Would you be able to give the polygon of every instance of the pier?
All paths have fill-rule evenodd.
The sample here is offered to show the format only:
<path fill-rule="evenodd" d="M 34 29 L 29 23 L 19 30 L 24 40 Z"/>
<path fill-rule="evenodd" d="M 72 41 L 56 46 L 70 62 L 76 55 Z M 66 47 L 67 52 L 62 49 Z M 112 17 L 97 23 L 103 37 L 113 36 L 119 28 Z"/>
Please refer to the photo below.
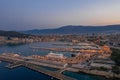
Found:
<path fill-rule="evenodd" d="M 50 71 L 43 68 L 37 65 L 40 65 L 36 63 L 35 65 L 34 62 L 36 61 L 28 61 L 20 56 L 21 57 L 13 57 L 6 54 L 7 55 L 4 55 L 0 54 L 0 61 L 2 61 L 10 63 L 10 64 L 6 66 L 6 67 L 11 69 L 22 66 L 30 69 L 36 71 L 50 76 L 61 80 L 76 80 L 76 79 L 66 76 L 60 73 L 63 72 L 65 69 L 62 70 L 62 69 L 59 71 L 54 72 L 56 71 Z"/>
<path fill-rule="evenodd" d="M 55 51 L 68 52 L 80 52 L 77 50 L 73 50 L 73 48 L 46 48 L 33 46 L 29 48 L 32 48 L 30 49 L 42 50 L 44 50 Z"/>
<path fill-rule="evenodd" d="M 10 69 L 11 69 L 22 66 L 24 64 L 20 63 L 11 63 L 13 64 L 8 64 L 6 67 Z"/>
<path fill-rule="evenodd" d="M 62 80 L 75 80 L 75 79 L 61 74 L 61 73 L 47 70 L 38 66 L 33 65 L 29 64 L 26 64 L 28 65 L 23 65 L 26 67 L 41 73 L 46 74 L 55 78 Z"/>

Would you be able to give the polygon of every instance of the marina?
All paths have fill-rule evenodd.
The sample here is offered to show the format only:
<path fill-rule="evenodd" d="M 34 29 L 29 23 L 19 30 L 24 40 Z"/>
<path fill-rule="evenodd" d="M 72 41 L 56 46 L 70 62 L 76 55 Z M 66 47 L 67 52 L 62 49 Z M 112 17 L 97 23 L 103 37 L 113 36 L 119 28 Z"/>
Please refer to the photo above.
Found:
<path fill-rule="evenodd" d="M 19 54 L 14 56 L 18 57 L 16 56 L 20 55 L 23 57 L 21 58 L 27 60 L 27 62 L 29 62 L 29 64 L 34 64 L 36 66 L 41 66 L 48 67 L 48 66 L 52 68 L 56 68 L 59 70 L 55 70 L 58 72 L 56 73 L 61 73 L 62 71 L 63 74 L 67 72 L 66 71 L 66 70 L 69 71 L 75 73 L 73 72 L 78 72 L 79 70 L 80 69 L 75 69 L 71 68 L 73 69 L 69 68 L 65 68 L 67 69 L 65 70 L 64 68 L 64 64 L 54 62 L 50 61 L 45 61 L 41 60 L 37 61 L 36 60 L 34 61 L 33 59 L 29 61 L 29 60 L 27 59 L 31 59 L 32 58 L 26 56 L 31 56 L 32 54 L 33 53 L 37 55 L 44 55 L 48 55 L 46 54 L 50 52 L 46 51 L 44 51 L 44 54 L 43 54 L 43 50 L 41 50 L 34 52 L 29 48 L 29 46 L 34 45 L 40 45 L 44 43 L 35 43 L 37 44 L 33 43 L 34 44 L 28 44 L 16 46 L 14 47 L 15 46 L 11 47 L 11 45 L 10 47 L 9 49 L 6 48 L 8 53 L 9 51 L 10 53 L 10 48 L 11 48 L 11 51 L 13 51 L 14 49 L 15 53 Z M 94 79 L 94 77 L 90 77 L 92 80 L 99 80 L 95 77 L 96 78 Z M 23 67 L 25 66 L 21 66 L 16 68 L 15 69 L 15 70 L 21 68 L 19 67 Z M 4 53 L 4 49 L 1 49 L 0 51 L 3 51 Z M 9 60 L 7 61 L 12 61 L 8 59 L 11 57 L 6 58 Z M 21 47 L 22 49 L 23 52 L 20 51 Z M 18 60 L 22 61 L 19 57 L 19 60 L 17 57 Z M 48 43 L 45 44 L 49 45 L 48 48 L 50 45 Z M 78 74 L 81 75 L 81 74 L 82 73 Z M 75 79 L 77 79 L 76 76 Z M 19 52 L 21 53 L 16 53 Z M 92 75 L 87 75 L 90 76 Z M 72 76 L 67 76 L 70 77 Z M 43 45 L 45 46 L 47 45 Z M 26 51 L 27 49 L 27 53 Z M 29 50 L 29 54 L 28 52 Z M 39 74 L 41 74 L 40 72 Z M 82 79 L 84 80 L 84 78 Z M 39 80 L 41 80 L 40 78 Z M 49 80 L 48 78 L 47 80 Z M 20 49 L 17 49 L 18 48 Z M 14 72 L 14 69 L 13 70 Z"/>

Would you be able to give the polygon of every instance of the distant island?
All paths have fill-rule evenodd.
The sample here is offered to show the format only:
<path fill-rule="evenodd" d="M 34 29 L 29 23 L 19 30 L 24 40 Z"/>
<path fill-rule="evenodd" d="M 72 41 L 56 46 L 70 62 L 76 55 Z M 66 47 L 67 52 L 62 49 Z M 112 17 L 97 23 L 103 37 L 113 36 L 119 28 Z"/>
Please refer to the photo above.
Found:
<path fill-rule="evenodd" d="M 89 33 L 87 34 L 98 33 L 120 33 L 120 25 L 114 25 L 100 26 L 81 26 L 67 25 L 69 26 L 64 26 L 59 28 L 51 29 L 36 29 L 24 31 L 20 31 L 20 32 L 28 34 L 43 34 L 41 35 L 48 34 L 85 34 Z"/>

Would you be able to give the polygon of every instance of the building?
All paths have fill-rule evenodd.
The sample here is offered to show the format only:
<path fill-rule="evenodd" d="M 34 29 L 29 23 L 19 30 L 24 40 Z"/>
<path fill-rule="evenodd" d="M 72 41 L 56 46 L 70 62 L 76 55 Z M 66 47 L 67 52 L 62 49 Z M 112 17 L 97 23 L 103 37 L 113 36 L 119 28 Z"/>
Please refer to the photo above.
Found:
<path fill-rule="evenodd" d="M 3 41 L 7 39 L 3 36 L 0 36 L 0 41 Z"/>

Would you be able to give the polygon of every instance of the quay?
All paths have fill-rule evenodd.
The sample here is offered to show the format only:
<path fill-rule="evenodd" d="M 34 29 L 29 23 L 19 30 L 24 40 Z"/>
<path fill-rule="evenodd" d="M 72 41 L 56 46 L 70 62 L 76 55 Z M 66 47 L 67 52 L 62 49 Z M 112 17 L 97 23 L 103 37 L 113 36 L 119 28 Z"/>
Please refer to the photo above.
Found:
<path fill-rule="evenodd" d="M 28 61 L 25 59 L 21 57 L 15 57 L 9 56 L 6 54 L 7 55 L 0 54 L 0 61 L 2 61 L 10 63 L 10 64 L 5 67 L 7 67 L 11 69 L 21 66 L 25 67 L 38 72 L 45 74 L 58 79 L 63 80 L 76 80 L 76 79 L 66 76 L 62 74 L 58 71 L 59 72 L 55 71 L 57 72 L 47 70 L 39 66 L 34 64 L 34 62 L 29 63 L 31 62 L 29 61 Z M 64 72 L 64 69 L 63 70 Z"/>

